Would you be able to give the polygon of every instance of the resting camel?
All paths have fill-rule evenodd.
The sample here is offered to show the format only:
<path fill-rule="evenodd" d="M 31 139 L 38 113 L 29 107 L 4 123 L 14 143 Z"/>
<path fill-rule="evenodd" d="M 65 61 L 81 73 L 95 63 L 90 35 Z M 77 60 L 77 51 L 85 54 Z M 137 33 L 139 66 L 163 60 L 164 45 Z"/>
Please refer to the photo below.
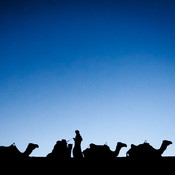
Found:
<path fill-rule="evenodd" d="M 146 142 L 142 144 L 137 145 L 137 146 L 133 144 L 131 144 L 131 148 L 127 151 L 126 155 L 127 157 L 136 158 L 160 158 L 164 152 L 167 148 L 168 145 L 172 144 L 172 142 L 167 140 L 163 140 L 161 145 L 159 149 L 157 149 L 153 148 L 150 144 Z"/>
<path fill-rule="evenodd" d="M 29 156 L 32 152 L 34 149 L 40 147 L 37 144 L 29 143 L 25 151 L 24 152 L 20 152 L 17 148 L 15 144 L 13 143 L 12 145 L 8 146 L 0 146 L 0 158 L 3 159 L 1 158 L 6 159 L 20 159 L 29 157 Z"/>
<path fill-rule="evenodd" d="M 67 143 L 65 139 L 63 139 L 58 141 L 57 141 L 51 153 L 49 153 L 46 157 L 50 159 L 54 159 L 63 160 L 70 159 L 71 157 L 72 144 L 68 144 L 67 146 Z"/>
<path fill-rule="evenodd" d="M 90 144 L 90 148 L 85 149 L 83 152 L 85 158 L 90 159 L 112 159 L 116 158 L 119 154 L 120 151 L 122 147 L 126 147 L 128 146 L 124 143 L 118 142 L 116 146 L 116 147 L 115 151 L 111 151 L 109 147 L 110 146 L 104 145 L 100 145 Z"/>

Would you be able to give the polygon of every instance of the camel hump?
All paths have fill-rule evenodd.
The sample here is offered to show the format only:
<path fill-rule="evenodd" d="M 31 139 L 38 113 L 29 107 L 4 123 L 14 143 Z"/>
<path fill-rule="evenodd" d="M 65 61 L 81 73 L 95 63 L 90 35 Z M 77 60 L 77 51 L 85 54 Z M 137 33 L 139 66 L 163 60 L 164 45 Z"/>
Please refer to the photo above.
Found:
<path fill-rule="evenodd" d="M 142 144 L 140 144 L 136 146 L 137 145 L 131 144 L 131 148 L 128 150 L 126 155 L 130 157 L 146 157 L 150 155 L 154 150 L 154 149 L 149 143 L 145 142 Z"/>
<path fill-rule="evenodd" d="M 105 144 L 106 145 L 98 145 L 91 143 L 90 146 L 91 149 L 109 149 L 109 146 Z"/>

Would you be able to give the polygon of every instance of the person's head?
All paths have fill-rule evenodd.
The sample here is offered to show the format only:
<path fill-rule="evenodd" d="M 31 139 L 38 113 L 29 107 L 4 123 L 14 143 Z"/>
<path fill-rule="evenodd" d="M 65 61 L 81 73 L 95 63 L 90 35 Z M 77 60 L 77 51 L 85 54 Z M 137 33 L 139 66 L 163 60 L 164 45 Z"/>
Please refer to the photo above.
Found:
<path fill-rule="evenodd" d="M 78 134 L 79 134 L 79 130 L 75 130 L 75 133 Z"/>

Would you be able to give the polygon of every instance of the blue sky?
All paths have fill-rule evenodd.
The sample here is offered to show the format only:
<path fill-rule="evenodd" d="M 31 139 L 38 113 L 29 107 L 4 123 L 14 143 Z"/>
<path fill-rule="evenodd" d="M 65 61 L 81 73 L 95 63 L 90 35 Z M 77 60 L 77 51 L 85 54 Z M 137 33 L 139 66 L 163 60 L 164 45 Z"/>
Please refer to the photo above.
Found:
<path fill-rule="evenodd" d="M 38 143 L 41 147 L 33 152 L 32 156 L 45 156 L 51 151 L 56 141 L 64 138 L 68 140 L 75 136 L 74 130 L 79 129 L 83 138 L 82 149 L 87 148 L 90 143 L 102 144 L 107 143 L 114 151 L 117 140 L 127 143 L 128 147 L 122 150 L 120 156 L 125 156 L 126 151 L 130 148 L 131 143 L 137 144 L 142 143 L 146 140 L 154 147 L 158 149 L 163 139 L 175 140 L 175 107 L 175 53 L 174 49 L 175 41 L 175 22 L 174 1 L 166 0 L 145 0 L 141 1 L 131 0 L 119 0 L 115 1 L 109 0 L 82 1 L 32 0 L 8 0 L 0 2 L 0 109 L 0 145 L 9 145 L 15 141 L 18 148 L 23 152 L 29 142 Z M 173 143 L 167 150 L 164 155 L 175 155 L 175 147 Z"/>

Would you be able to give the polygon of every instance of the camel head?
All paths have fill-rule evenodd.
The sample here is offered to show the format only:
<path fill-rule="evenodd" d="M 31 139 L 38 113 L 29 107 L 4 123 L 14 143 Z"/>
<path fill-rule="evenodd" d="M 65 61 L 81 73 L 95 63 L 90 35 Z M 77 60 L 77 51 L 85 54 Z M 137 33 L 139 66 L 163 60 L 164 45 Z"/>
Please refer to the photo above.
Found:
<path fill-rule="evenodd" d="M 22 153 L 26 156 L 29 156 L 32 152 L 34 149 L 39 148 L 39 145 L 31 143 L 29 143 L 24 153 Z"/>
<path fill-rule="evenodd" d="M 163 153 L 167 148 L 171 143 L 172 145 L 172 142 L 167 140 L 163 140 L 162 144 L 160 148 L 161 149 L 156 150 L 158 151 L 161 156 Z"/>
<path fill-rule="evenodd" d="M 117 147 L 122 148 L 123 147 L 127 147 L 127 144 L 120 142 L 118 142 L 117 145 Z"/>
<path fill-rule="evenodd" d="M 72 146 L 72 144 L 68 144 L 68 148 L 71 149 L 72 149 L 73 144 Z"/>
<path fill-rule="evenodd" d="M 118 156 L 120 151 L 122 147 L 126 147 L 128 146 L 124 143 L 120 142 L 118 142 L 116 148 L 116 150 L 114 152 L 114 156 L 117 157 Z"/>
<path fill-rule="evenodd" d="M 170 145 L 171 143 L 172 145 L 172 142 L 167 140 L 163 140 L 162 145 L 166 146 L 166 147 Z"/>

